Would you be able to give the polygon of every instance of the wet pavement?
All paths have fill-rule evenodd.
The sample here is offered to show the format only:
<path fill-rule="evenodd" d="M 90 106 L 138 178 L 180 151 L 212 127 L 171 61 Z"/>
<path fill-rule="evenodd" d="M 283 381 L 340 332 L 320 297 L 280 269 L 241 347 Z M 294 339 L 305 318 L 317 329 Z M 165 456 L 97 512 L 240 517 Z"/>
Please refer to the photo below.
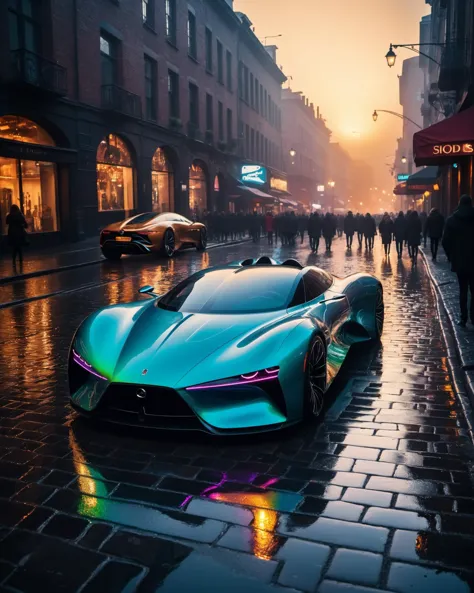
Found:
<path fill-rule="evenodd" d="M 374 591 L 456 593 L 474 590 L 474 487 L 471 474 L 474 451 L 448 369 L 448 361 L 430 280 L 421 259 L 415 268 L 407 260 L 384 259 L 378 241 L 374 253 L 345 252 L 343 240 L 337 240 L 332 255 L 310 256 L 307 245 L 294 250 L 242 244 L 201 253 L 187 252 L 168 262 L 144 258 L 81 269 L 69 276 L 51 276 L 61 294 L 0 310 L 0 591 L 207 592 L 211 591 L 357 593 Z M 66 358 L 73 331 L 87 314 L 106 304 L 133 300 L 140 285 L 153 284 L 159 294 L 201 267 L 261 254 L 283 257 L 293 256 L 341 275 L 363 270 L 378 275 L 385 286 L 386 322 L 382 344 L 362 345 L 350 354 L 329 394 L 322 421 L 268 435 L 223 439 L 183 433 L 146 433 L 86 424 L 67 405 Z M 26 285 L 24 294 L 35 294 Z"/>

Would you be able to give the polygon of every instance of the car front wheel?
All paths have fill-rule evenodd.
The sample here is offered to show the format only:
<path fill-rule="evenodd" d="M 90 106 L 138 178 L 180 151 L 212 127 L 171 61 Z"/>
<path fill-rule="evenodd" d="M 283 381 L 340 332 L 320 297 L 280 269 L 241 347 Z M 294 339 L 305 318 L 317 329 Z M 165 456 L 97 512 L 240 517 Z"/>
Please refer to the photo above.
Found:
<path fill-rule="evenodd" d="M 375 306 L 375 312 L 376 334 L 376 339 L 380 339 L 382 335 L 383 331 L 384 323 L 384 308 L 383 289 L 379 286 L 377 290 Z"/>
<path fill-rule="evenodd" d="M 197 251 L 202 251 L 206 250 L 207 244 L 207 232 L 205 228 L 201 229 L 200 234 L 199 240 L 196 246 Z"/>
<path fill-rule="evenodd" d="M 174 233 L 172 229 L 167 229 L 164 235 L 163 242 L 163 252 L 166 257 L 170 258 L 174 256 L 175 250 L 175 237 Z"/>
<path fill-rule="evenodd" d="M 305 419 L 313 417 L 314 418 L 319 416 L 322 410 L 324 402 L 324 396 L 327 385 L 326 350 L 322 337 L 317 334 L 311 341 L 306 355 L 304 407 L 304 415 Z"/>

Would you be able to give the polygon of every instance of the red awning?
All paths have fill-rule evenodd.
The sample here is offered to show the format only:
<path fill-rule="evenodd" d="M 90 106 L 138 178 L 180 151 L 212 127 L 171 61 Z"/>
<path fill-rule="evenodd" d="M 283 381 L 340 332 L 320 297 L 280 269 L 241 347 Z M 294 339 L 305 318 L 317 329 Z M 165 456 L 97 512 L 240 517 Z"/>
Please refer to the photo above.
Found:
<path fill-rule="evenodd" d="M 415 162 L 417 166 L 428 165 L 441 165 L 456 161 L 456 159 L 462 156 L 474 156 L 474 106 L 466 110 L 416 133 L 413 140 Z"/>

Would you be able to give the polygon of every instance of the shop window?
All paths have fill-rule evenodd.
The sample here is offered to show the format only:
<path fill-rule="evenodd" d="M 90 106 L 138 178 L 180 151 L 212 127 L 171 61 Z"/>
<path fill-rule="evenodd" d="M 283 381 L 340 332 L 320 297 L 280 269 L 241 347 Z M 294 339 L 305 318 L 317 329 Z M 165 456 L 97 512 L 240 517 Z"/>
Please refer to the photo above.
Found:
<path fill-rule="evenodd" d="M 49 162 L 0 157 L 0 216 L 3 223 L 13 203 L 18 205 L 25 216 L 28 226 L 28 232 L 53 232 L 58 230 L 57 211 L 57 180 L 56 164 Z M 24 118 L 16 116 L 2 116 L 0 120 L 0 138 L 27 143 L 54 146 L 54 142 L 46 131 L 33 122 Z M 1 229 L 5 234 L 7 229 L 5 224 Z"/>
<path fill-rule="evenodd" d="M 36 54 L 39 53 L 41 42 L 41 28 L 40 24 L 41 2 L 37 0 L 11 0 L 8 14 L 9 18 L 10 48 L 12 50 L 25 49 Z"/>
<path fill-rule="evenodd" d="M 158 148 L 155 152 L 152 161 L 152 208 L 155 213 L 174 212 L 174 175 L 172 166 L 163 148 Z"/>
<path fill-rule="evenodd" d="M 98 209 L 100 211 L 123 210 L 128 211 L 133 210 L 134 206 L 133 172 L 131 155 L 123 140 L 114 135 L 110 134 L 99 145 L 97 152 L 97 175 Z"/>
<path fill-rule="evenodd" d="M 193 162 L 189 172 L 189 207 L 195 217 L 199 216 L 203 211 L 207 209 L 207 177 L 203 166 L 197 162 Z"/>

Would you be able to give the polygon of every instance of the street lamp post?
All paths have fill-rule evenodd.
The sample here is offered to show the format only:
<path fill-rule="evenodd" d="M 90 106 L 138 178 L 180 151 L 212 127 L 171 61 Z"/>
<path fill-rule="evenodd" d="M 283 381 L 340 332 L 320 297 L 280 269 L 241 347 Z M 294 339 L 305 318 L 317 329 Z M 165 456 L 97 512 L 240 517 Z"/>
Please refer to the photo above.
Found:
<path fill-rule="evenodd" d="M 267 39 L 272 39 L 282 37 L 282 34 L 277 34 L 279 35 L 265 36 L 264 39 L 264 44 L 262 45 L 266 46 Z"/>
<path fill-rule="evenodd" d="M 402 114 L 393 111 L 387 110 L 380 110 L 375 109 L 372 115 L 372 117 L 374 122 L 377 122 L 379 112 L 386 113 L 390 114 L 399 118 L 399 119 L 403 119 L 408 121 L 418 128 L 419 130 L 424 129 L 419 124 L 407 117 Z"/>
<path fill-rule="evenodd" d="M 335 193 L 334 189 L 336 184 L 335 181 L 331 180 L 328 182 L 328 186 L 331 188 L 332 192 L 332 201 L 333 215 L 335 211 Z"/>
<path fill-rule="evenodd" d="M 447 45 L 444 43 L 432 43 L 410 44 L 391 44 L 388 52 L 385 57 L 388 65 L 391 69 L 394 65 L 395 66 L 397 55 L 394 51 L 394 49 L 405 48 L 410 50 L 432 61 L 439 66 L 441 64 L 429 55 L 415 48 L 419 47 L 430 46 L 444 47 Z"/>

